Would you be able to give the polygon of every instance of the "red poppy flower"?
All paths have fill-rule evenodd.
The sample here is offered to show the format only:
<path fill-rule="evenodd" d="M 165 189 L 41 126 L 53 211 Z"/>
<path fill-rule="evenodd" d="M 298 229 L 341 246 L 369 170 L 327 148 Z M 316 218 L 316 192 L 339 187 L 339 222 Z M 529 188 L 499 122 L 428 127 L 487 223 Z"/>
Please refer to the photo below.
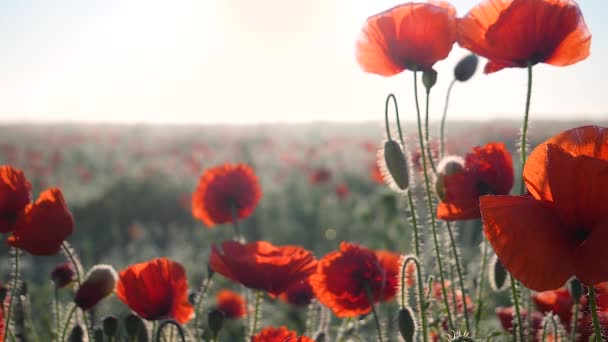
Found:
<path fill-rule="evenodd" d="M 375 251 L 381 266 L 384 268 L 386 282 L 380 300 L 383 301 L 388 301 L 394 298 L 397 292 L 401 263 L 401 254 L 383 250 Z M 407 268 L 406 273 L 410 272 L 411 266 L 408 265 Z M 410 265 L 414 265 L 416 264 L 410 263 Z M 408 278 L 406 275 L 406 282 Z"/>
<path fill-rule="evenodd" d="M 0 233 L 6 233 L 14 229 L 14 225 L 19 213 L 25 206 L 31 202 L 31 185 L 21 170 L 8 166 L 0 166 Z"/>
<path fill-rule="evenodd" d="M 338 199 L 343 200 L 347 198 L 349 194 L 349 189 L 347 184 L 343 183 L 339 184 L 338 184 L 335 189 L 336 197 L 337 195 Z"/>
<path fill-rule="evenodd" d="M 307 278 L 315 271 L 317 263 L 312 253 L 298 246 L 275 246 L 265 241 L 260 241 L 244 244 L 234 241 L 224 241 L 222 245 L 223 254 L 218 250 L 216 246 L 212 246 L 212 252 L 210 258 L 210 266 L 212 270 L 232 280 L 250 288 L 264 290 L 272 295 L 276 296 L 287 290 L 291 285 Z"/>
<path fill-rule="evenodd" d="M 508 194 L 514 183 L 514 172 L 511 156 L 503 143 L 492 142 L 480 147 L 475 147 L 466 155 L 464 165 L 455 168 L 449 163 L 458 163 L 454 158 L 446 157 L 438 166 L 438 182 L 437 186 L 441 201 L 437 208 L 437 217 L 444 220 L 467 220 L 481 217 L 479 209 L 479 196 L 489 194 L 503 195 Z"/>
<path fill-rule="evenodd" d="M 232 164 L 226 164 L 206 170 L 201 177 L 198 185 L 192 197 L 192 212 L 194 217 L 202 221 L 208 228 L 218 224 L 233 222 L 233 210 L 239 219 L 243 219 L 252 214 L 258 203 L 261 197 L 261 191 L 257 177 L 252 169 L 248 166 L 244 164 L 230 165 Z"/>
<path fill-rule="evenodd" d="M 573 0 L 484 0 L 470 11 L 467 15 L 458 21 L 458 41 L 461 46 L 489 60 L 484 73 L 492 73 L 507 67 L 525 67 L 529 64 L 546 63 L 558 66 L 570 65 L 586 58 L 590 52 L 591 35 L 588 30 L 578 5 Z"/>
<path fill-rule="evenodd" d="M 298 337 L 296 332 L 289 330 L 284 326 L 277 328 L 270 326 L 260 331 L 256 336 L 252 337 L 252 342 L 315 342 L 311 338 L 304 336 Z"/>
<path fill-rule="evenodd" d="M 300 307 L 309 305 L 313 299 L 314 295 L 313 291 L 308 279 L 292 284 L 286 291 L 279 296 L 280 299 L 292 305 Z"/>
<path fill-rule="evenodd" d="M 382 174 L 381 168 L 379 164 L 379 161 L 373 161 L 370 168 L 371 170 L 371 179 L 376 183 L 381 184 L 385 184 L 384 177 Z"/>
<path fill-rule="evenodd" d="M 73 218 L 66 204 L 60 189 L 56 188 L 50 188 L 40 194 L 36 202 L 27 205 L 18 217 L 14 230 L 7 240 L 8 245 L 27 251 L 32 254 L 41 256 L 54 254 L 58 252 L 64 240 L 73 232 L 74 226 Z"/>
<path fill-rule="evenodd" d="M 327 169 L 323 168 L 319 168 L 310 172 L 309 177 L 309 179 L 310 183 L 316 185 L 323 184 L 331 180 L 331 176 L 332 176 L 331 172 Z"/>
<path fill-rule="evenodd" d="M 570 330 L 570 326 L 572 315 L 572 308 L 574 304 L 574 301 L 567 288 L 560 288 L 560 289 L 535 293 L 532 298 L 538 310 L 544 313 L 548 313 L 551 312 L 555 314 L 559 317 L 562 324 L 568 330 Z"/>
<path fill-rule="evenodd" d="M 181 324 L 188 322 L 194 315 L 194 309 L 188 300 L 188 285 L 185 270 L 182 265 L 166 258 L 158 258 L 150 261 L 136 264 L 129 266 L 120 272 L 116 293 L 117 297 L 142 318 L 152 321 L 168 318 L 174 319 Z"/>
<path fill-rule="evenodd" d="M 531 196 L 482 196 L 480 206 L 486 234 L 502 264 L 519 280 L 529 288 L 539 291 L 560 288 L 573 274 L 586 285 L 593 285 L 608 280 L 608 264 L 597 261 L 608 258 L 608 251 L 605 247 L 605 242 L 608 238 L 606 215 L 608 211 L 608 194 L 605 190 L 608 186 L 608 129 L 595 126 L 585 126 L 566 131 L 542 143 L 533 151 L 524 167 L 523 176 Z"/>
<path fill-rule="evenodd" d="M 356 43 L 356 59 L 364 71 L 385 76 L 395 75 L 407 69 L 414 71 L 431 69 L 436 62 L 446 58 L 456 40 L 457 32 L 457 27 L 454 7 L 444 2 L 436 2 L 432 3 L 407 3 L 393 8 L 368 18 Z"/>
<path fill-rule="evenodd" d="M 466 309 L 470 312 L 473 312 L 474 308 L 474 305 L 469 295 L 463 296 L 462 290 L 454 290 L 450 287 L 452 286 L 451 282 L 446 280 L 444 282 L 446 289 L 449 304 L 455 302 L 459 313 L 463 313 L 466 305 Z M 443 294 L 441 284 L 442 283 L 437 281 L 433 283 L 433 295 L 438 302 L 443 301 Z M 457 299 L 454 302 L 454 293 Z"/>
<path fill-rule="evenodd" d="M 245 317 L 246 313 L 246 304 L 244 298 L 239 294 L 235 292 L 229 290 L 223 289 L 217 293 L 216 299 L 216 303 L 217 309 L 223 313 L 225 318 L 233 319 Z"/>
<path fill-rule="evenodd" d="M 323 304 L 328 307 L 339 317 L 352 317 L 371 312 L 371 306 L 366 291 L 367 286 L 375 302 L 382 298 L 386 284 L 386 273 L 375 252 L 351 243 L 341 242 L 339 251 L 330 252 L 319 261 L 317 271 L 309 279 L 316 297 Z"/>
<path fill-rule="evenodd" d="M 70 284 L 75 280 L 76 275 L 75 271 L 71 262 L 66 262 L 56 266 L 51 273 L 51 278 L 55 284 L 56 288 L 61 288 L 65 287 Z"/>
<path fill-rule="evenodd" d="M 513 307 L 497 307 L 496 310 L 496 314 L 504 330 L 507 331 L 512 332 L 514 315 L 515 311 Z M 537 336 L 537 331 L 542 331 L 542 325 L 543 315 L 539 312 L 535 311 L 532 313 L 531 326 L 531 336 Z M 528 313 L 525 309 L 521 309 L 520 314 L 521 312 L 522 320 L 526 321 Z M 537 342 L 536 338 L 533 342 Z"/>

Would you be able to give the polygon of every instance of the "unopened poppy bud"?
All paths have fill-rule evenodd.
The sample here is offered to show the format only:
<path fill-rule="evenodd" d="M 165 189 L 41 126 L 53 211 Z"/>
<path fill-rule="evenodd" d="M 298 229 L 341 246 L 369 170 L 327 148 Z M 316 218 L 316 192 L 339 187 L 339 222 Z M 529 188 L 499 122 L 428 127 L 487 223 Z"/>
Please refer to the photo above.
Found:
<path fill-rule="evenodd" d="M 125 326 L 128 336 L 132 339 L 141 335 L 143 330 L 147 334 L 144 323 L 140 317 L 134 314 L 130 314 L 125 317 L 124 322 L 125 322 Z"/>
<path fill-rule="evenodd" d="M 88 272 L 83 283 L 81 285 L 76 293 L 74 300 L 77 306 L 84 310 L 90 309 L 103 299 L 114 292 L 118 277 L 116 272 L 111 265 L 96 265 Z"/>
<path fill-rule="evenodd" d="M 573 278 L 569 281 L 568 286 L 568 288 L 571 296 L 575 302 L 578 302 L 583 293 L 583 288 L 581 283 L 577 278 Z"/>
<path fill-rule="evenodd" d="M 225 316 L 223 312 L 217 309 L 212 309 L 208 314 L 208 325 L 214 337 L 218 337 L 217 336 L 219 332 L 222 328 L 224 320 L 225 320 Z"/>
<path fill-rule="evenodd" d="M 84 342 L 84 331 L 82 327 L 78 324 L 76 325 L 75 325 L 71 331 L 69 336 L 68 337 L 68 342 Z"/>
<path fill-rule="evenodd" d="M 404 151 L 400 144 L 393 140 L 389 139 L 384 143 L 383 154 L 384 163 L 383 166 L 383 172 L 385 180 L 397 191 L 402 190 L 400 191 L 406 190 L 409 186 L 409 171 Z"/>
<path fill-rule="evenodd" d="M 118 326 L 119 322 L 117 318 L 113 316 L 107 316 L 103 321 L 103 332 L 109 337 L 114 338 L 116 335 L 118 328 Z"/>
<path fill-rule="evenodd" d="M 454 75 L 455 79 L 461 82 L 464 82 L 470 79 L 475 73 L 477 69 L 479 58 L 474 54 L 470 54 L 460 60 L 457 64 L 454 70 Z"/>
<path fill-rule="evenodd" d="M 329 342 L 329 339 L 327 333 L 323 331 L 319 331 L 314 338 L 314 341 L 317 342 Z"/>
<path fill-rule="evenodd" d="M 436 71 L 432 69 L 429 70 L 425 71 L 424 70 L 422 77 L 422 82 L 428 92 L 436 83 L 438 75 Z"/>
<path fill-rule="evenodd" d="M 411 342 L 415 341 L 416 324 L 412 313 L 411 308 L 405 307 L 399 310 L 398 319 L 398 324 L 400 333 L 403 339 L 407 342 Z"/>
<path fill-rule="evenodd" d="M 462 157 L 456 156 L 446 156 L 441 160 L 437 166 L 437 174 L 435 184 L 435 190 L 437 195 L 439 199 L 444 200 L 446 195 L 445 177 L 464 171 L 464 161 Z"/>
<path fill-rule="evenodd" d="M 501 291 L 505 289 L 507 284 L 507 272 L 496 255 L 494 255 L 491 260 L 490 263 L 489 281 L 491 286 L 493 290 L 497 292 Z"/>
<path fill-rule="evenodd" d="M 57 288 L 63 288 L 67 286 L 72 283 L 75 279 L 75 270 L 70 262 L 66 262 L 56 266 L 51 273 L 51 278 Z"/>
<path fill-rule="evenodd" d="M 94 337 L 93 337 L 95 342 L 104 342 L 104 334 L 103 329 L 99 328 L 98 328 L 94 330 Z"/>

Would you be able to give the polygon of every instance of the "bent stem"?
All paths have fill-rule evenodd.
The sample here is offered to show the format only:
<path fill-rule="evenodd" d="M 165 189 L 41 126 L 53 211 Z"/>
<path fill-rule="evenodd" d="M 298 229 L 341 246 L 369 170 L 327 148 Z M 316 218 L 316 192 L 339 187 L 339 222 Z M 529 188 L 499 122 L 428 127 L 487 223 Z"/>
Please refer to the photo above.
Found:
<path fill-rule="evenodd" d="M 195 328 L 195 336 L 197 336 L 198 340 L 201 341 L 203 340 L 202 328 L 198 325 L 200 324 L 199 319 L 201 315 L 199 314 L 200 308 L 208 290 L 210 286 L 214 273 L 215 272 L 210 272 L 207 278 L 203 284 L 200 292 L 196 299 L 195 308 L 195 317 L 194 322 Z"/>
<path fill-rule="evenodd" d="M 9 304 L 6 316 L 4 330 L 4 341 L 6 341 L 9 335 L 9 328 L 11 324 L 11 316 L 14 303 L 15 299 L 18 295 L 20 270 L 20 253 L 19 249 L 13 247 L 12 249 L 14 257 L 14 263 L 13 278 L 10 298 L 9 299 Z"/>
<path fill-rule="evenodd" d="M 450 242 L 452 248 L 452 252 L 454 256 L 455 264 L 458 276 L 459 284 L 461 288 L 461 292 L 463 297 L 463 309 L 467 331 L 470 333 L 471 332 L 468 314 L 468 308 L 466 307 L 465 292 L 465 288 L 463 278 L 463 274 L 459 259 L 458 253 L 452 229 L 450 222 L 446 221 L 447 229 L 449 234 Z"/>
<path fill-rule="evenodd" d="M 419 261 L 417 258 L 409 256 L 404 261 L 402 265 L 401 273 L 401 304 L 402 309 L 406 307 L 405 288 L 408 284 L 405 284 L 406 267 L 409 262 L 414 262 L 416 266 L 417 274 L 418 296 L 419 311 L 421 322 L 422 329 L 423 341 L 427 341 L 427 333 L 426 310 L 426 305 L 424 289 L 424 280 L 422 276 L 422 272 Z"/>
<path fill-rule="evenodd" d="M 603 341 L 602 338 L 602 334 L 597 313 L 596 296 L 595 290 L 593 286 L 590 286 L 588 295 L 589 296 L 590 310 L 591 312 L 594 331 L 595 337 L 595 341 Z"/>
<path fill-rule="evenodd" d="M 450 98 L 451 91 L 453 87 L 453 86 L 456 82 L 456 79 L 453 79 L 448 88 L 445 101 L 444 109 L 441 121 L 440 128 L 440 158 L 443 158 L 445 154 L 445 125 L 447 116 L 447 112 Z"/>
<path fill-rule="evenodd" d="M 74 304 L 71 309 L 67 317 L 63 330 L 61 341 L 65 341 L 65 336 L 66 338 L 67 331 L 70 325 L 70 322 L 75 312 L 78 307 L 76 304 Z"/>
<path fill-rule="evenodd" d="M 77 285 L 80 286 L 81 282 L 81 278 L 82 268 L 81 264 L 78 259 L 70 245 L 67 241 L 64 241 L 61 246 L 64 253 L 72 264 L 75 270 L 77 282 Z"/>
<path fill-rule="evenodd" d="M 250 338 L 252 338 L 255 336 L 257 329 L 258 321 L 260 313 L 260 307 L 263 295 L 263 291 L 257 291 L 256 294 L 254 308 L 254 312 L 252 324 L 250 330 Z"/>
<path fill-rule="evenodd" d="M 367 298 L 369 303 L 370 304 L 373 315 L 377 329 L 377 334 L 378 340 L 379 342 L 383 342 L 383 336 L 381 326 L 377 312 L 375 308 L 373 296 L 370 288 L 368 284 L 365 284 L 364 288 L 366 293 Z"/>
<path fill-rule="evenodd" d="M 426 161 L 426 154 L 424 151 L 424 141 L 422 133 L 421 115 L 420 112 L 418 99 L 417 80 L 417 71 L 414 71 L 414 91 L 416 107 L 419 142 L 421 153 L 424 179 L 425 181 L 426 197 L 431 223 L 434 246 L 438 266 L 443 297 L 446 308 L 450 330 L 454 330 L 454 325 L 450 310 L 447 293 L 445 286 L 443 266 L 437 232 L 434 210 L 431 197 L 432 195 Z"/>
<path fill-rule="evenodd" d="M 184 331 L 182 327 L 177 321 L 170 319 L 161 322 L 156 332 L 155 340 L 156 342 L 160 342 L 162 337 L 161 333 L 165 326 L 170 325 L 171 325 L 177 328 L 178 333 L 182 342 L 186 342 L 186 339 Z"/>
<path fill-rule="evenodd" d="M 482 256 L 482 260 L 480 272 L 480 276 L 479 285 L 477 291 L 477 297 L 476 302 L 477 302 L 475 314 L 474 318 L 475 322 L 475 336 L 477 336 L 479 332 L 479 323 L 481 318 L 481 314 L 483 310 L 483 293 L 485 280 L 486 276 L 488 257 L 489 256 L 488 249 L 488 243 L 484 237 L 483 241 Z"/>

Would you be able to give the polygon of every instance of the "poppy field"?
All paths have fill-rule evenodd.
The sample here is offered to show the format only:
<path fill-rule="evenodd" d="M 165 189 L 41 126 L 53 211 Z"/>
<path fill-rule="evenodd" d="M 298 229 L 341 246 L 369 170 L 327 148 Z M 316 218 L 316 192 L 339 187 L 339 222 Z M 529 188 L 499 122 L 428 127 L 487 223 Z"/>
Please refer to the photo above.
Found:
<path fill-rule="evenodd" d="M 605 123 L 573 117 L 571 121 L 543 121 L 534 118 L 533 78 L 536 65 L 545 63 L 559 68 L 582 62 L 590 55 L 591 36 L 578 5 L 573 0 L 484 0 L 460 17 L 448 2 L 406 3 L 368 17 L 355 44 L 354 57 L 364 72 L 414 83 L 408 99 L 389 93 L 379 107 L 377 121 L 357 124 L 320 123 L 246 126 L 60 125 L 0 125 L 0 230 L 6 243 L 1 246 L 0 331 L 1 341 L 302 341 L 608 341 L 608 218 L 608 130 Z M 449 101 L 452 87 L 465 89 L 469 79 L 490 77 L 496 73 L 527 73 L 527 87 L 512 92 L 521 95 L 522 112 L 505 121 L 461 122 L 449 118 Z M 456 43 L 468 51 L 448 75 L 440 75 L 432 68 L 446 58 Z M 429 102 L 442 109 L 441 121 L 429 121 Z M 435 87 L 438 76 L 453 79 L 447 90 Z"/>

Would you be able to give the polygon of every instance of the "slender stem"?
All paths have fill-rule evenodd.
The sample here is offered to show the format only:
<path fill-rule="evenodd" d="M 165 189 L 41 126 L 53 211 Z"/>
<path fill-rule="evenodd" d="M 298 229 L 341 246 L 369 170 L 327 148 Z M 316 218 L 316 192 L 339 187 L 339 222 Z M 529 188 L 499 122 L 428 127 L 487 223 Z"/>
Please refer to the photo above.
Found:
<path fill-rule="evenodd" d="M 260 307 L 263 295 L 263 291 L 257 291 L 256 294 L 254 307 L 254 311 L 253 320 L 250 331 L 250 337 L 252 338 L 255 336 L 257 329 L 259 314 Z"/>
<path fill-rule="evenodd" d="M 601 329 L 599 323 L 597 310 L 596 299 L 596 295 L 595 290 L 593 286 L 589 286 L 591 287 L 588 287 L 589 291 L 589 297 L 590 309 L 592 317 L 593 327 L 594 329 L 595 341 L 603 341 L 602 338 L 602 334 Z"/>
<path fill-rule="evenodd" d="M 559 336 L 559 330 L 556 322 L 552 314 L 545 321 L 543 325 L 542 341 L 546 341 L 547 331 L 547 326 L 550 321 L 551 323 L 553 328 L 553 332 L 554 336 L 553 337 L 555 341 L 561 341 L 561 336 Z"/>
<path fill-rule="evenodd" d="M 60 321 L 59 302 L 59 289 L 56 284 L 55 286 L 54 284 L 54 298 L 55 304 L 54 302 L 55 310 L 56 330 L 57 338 L 59 337 L 60 329 Z"/>
<path fill-rule="evenodd" d="M 76 257 L 72 252 L 72 250 L 67 241 L 62 242 L 62 248 L 64 252 L 72 264 L 75 270 L 77 282 L 77 285 L 80 286 L 81 282 L 81 268 L 80 263 L 76 258 Z"/>
<path fill-rule="evenodd" d="M 417 73 L 415 70 L 414 75 L 414 88 L 417 116 L 417 123 L 423 170 L 426 192 L 426 198 L 430 217 L 435 250 L 440 277 L 442 292 L 447 313 L 450 330 L 454 330 L 454 326 L 447 297 L 447 293 L 444 280 L 444 274 L 437 232 L 434 209 L 431 197 L 431 193 L 430 184 L 426 161 L 426 154 L 424 151 L 424 142 L 422 134 L 422 130 L 421 117 L 418 99 Z"/>
<path fill-rule="evenodd" d="M 421 322 L 422 329 L 423 341 L 427 341 L 426 303 L 424 289 L 424 280 L 422 276 L 422 270 L 420 266 L 419 260 L 415 257 L 409 256 L 403 262 L 401 272 L 401 308 L 405 308 L 406 299 L 405 296 L 405 288 L 408 284 L 405 284 L 406 269 L 408 262 L 414 262 L 416 266 L 417 275 L 418 295 L 419 311 Z"/>
<path fill-rule="evenodd" d="M 450 242 L 452 249 L 452 253 L 454 254 L 454 258 L 460 286 L 463 298 L 463 308 L 467 332 L 471 332 L 471 331 L 465 297 L 465 288 L 463 278 L 463 274 L 459 259 L 458 253 L 455 241 L 450 222 L 446 221 L 448 233 L 449 233 Z"/>
<path fill-rule="evenodd" d="M 379 342 L 383 342 L 383 336 L 381 326 L 377 312 L 375 308 L 373 296 L 370 288 L 368 284 L 365 284 L 364 288 L 366 293 L 369 304 L 370 304 L 373 315 L 377 329 L 377 334 L 378 340 Z"/>
<path fill-rule="evenodd" d="M 448 88 L 445 101 L 444 109 L 441 121 L 440 130 L 440 156 L 442 159 L 445 155 L 445 126 L 447 114 L 448 106 L 450 98 L 451 91 L 457 79 L 453 79 Z"/>
<path fill-rule="evenodd" d="M 418 227 L 416 213 L 412 195 L 411 191 L 408 186 L 407 192 L 409 211 L 410 209 L 412 222 L 414 232 L 415 252 L 417 257 L 421 257 L 420 246 Z"/>
<path fill-rule="evenodd" d="M 9 304 L 5 320 L 4 333 L 4 342 L 8 338 L 9 332 L 9 328 L 11 324 L 11 316 L 14 302 L 18 295 L 19 286 L 20 266 L 19 261 L 20 263 L 20 250 L 13 247 L 14 263 L 14 271 L 11 292 L 9 300 Z"/>
<path fill-rule="evenodd" d="M 198 339 L 198 341 L 202 341 L 203 339 L 202 329 L 199 325 L 200 323 L 199 319 L 200 315 L 200 308 L 208 290 L 210 286 L 214 273 L 210 273 L 205 281 L 199 294 L 197 297 L 195 305 L 195 316 L 194 323 L 195 335 Z"/>
<path fill-rule="evenodd" d="M 577 328 L 578 319 L 579 313 L 579 299 L 577 298 L 574 303 L 574 312 L 572 321 L 571 326 L 571 342 L 576 342 Z"/>
<path fill-rule="evenodd" d="M 433 172 L 433 173 L 437 173 L 432 155 L 431 150 L 429 139 L 430 139 L 429 134 L 429 107 L 430 89 L 428 89 L 427 91 L 426 89 L 425 104 L 425 140 L 426 150 L 428 155 L 429 163 Z"/>
<path fill-rule="evenodd" d="M 510 285 L 513 304 L 515 308 L 516 321 L 516 325 L 513 330 L 513 335 L 514 341 L 516 341 L 517 331 L 519 332 L 520 341 L 524 341 L 524 330 L 522 318 L 520 308 L 519 297 L 517 288 L 517 284 L 516 280 L 511 273 L 509 273 L 510 281 Z"/>
<path fill-rule="evenodd" d="M 178 333 L 182 342 L 186 342 L 186 339 L 184 331 L 180 324 L 177 321 L 170 319 L 161 322 L 156 332 L 155 340 L 156 342 L 160 342 L 161 341 L 162 331 L 166 325 L 171 325 L 176 328 L 177 328 Z"/>
<path fill-rule="evenodd" d="M 527 144 L 527 138 L 528 122 L 530 106 L 531 101 L 532 85 L 532 65 L 529 63 L 527 68 L 528 74 L 528 78 L 527 89 L 526 104 L 523 124 L 522 125 L 522 129 L 520 159 L 522 170 L 525 164 L 527 155 L 526 156 L 527 150 L 526 146 Z M 525 191 L 525 183 L 522 177 L 520 184 L 520 195 L 524 195 Z"/>
<path fill-rule="evenodd" d="M 88 320 L 87 315 L 87 313 L 83 310 L 82 309 L 83 320 L 85 327 L 86 333 L 89 341 L 93 341 L 93 339 L 91 337 Z"/>
<path fill-rule="evenodd" d="M 76 311 L 76 309 L 79 307 L 75 304 L 74 304 L 71 309 L 67 317 L 64 327 L 62 335 L 61 341 L 65 341 L 66 336 L 68 328 L 69 328 L 72 317 Z"/>
<path fill-rule="evenodd" d="M 475 336 L 479 335 L 479 324 L 483 310 L 483 294 L 485 279 L 486 277 L 487 265 L 489 254 L 488 242 L 484 238 L 483 242 L 482 255 L 482 260 L 480 272 L 480 276 L 479 285 L 477 291 L 477 301 L 475 316 L 474 315 L 475 323 Z"/>

